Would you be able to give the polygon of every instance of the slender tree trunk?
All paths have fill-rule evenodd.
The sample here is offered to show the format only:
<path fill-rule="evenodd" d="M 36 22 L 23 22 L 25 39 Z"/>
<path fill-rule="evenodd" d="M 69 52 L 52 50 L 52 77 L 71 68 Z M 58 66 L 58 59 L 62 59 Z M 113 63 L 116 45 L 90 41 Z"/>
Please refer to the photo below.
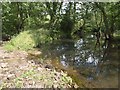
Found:
<path fill-rule="evenodd" d="M 18 15 L 17 14 L 18 18 L 18 23 L 17 27 L 18 33 L 24 28 L 24 23 L 25 17 L 23 17 L 22 7 L 22 3 L 18 2 L 15 3 L 17 3 Z"/>
<path fill-rule="evenodd" d="M 73 18 L 74 24 L 76 21 L 76 2 L 74 2 L 74 10 L 73 15 L 74 13 Z"/>
<path fill-rule="evenodd" d="M 103 20 L 105 27 L 105 33 L 104 31 L 105 38 L 106 40 L 111 38 L 110 28 L 109 27 L 108 23 L 109 23 L 107 15 L 103 6 L 102 7 L 99 3 L 95 3 L 96 5 L 101 11 L 103 15 Z"/>

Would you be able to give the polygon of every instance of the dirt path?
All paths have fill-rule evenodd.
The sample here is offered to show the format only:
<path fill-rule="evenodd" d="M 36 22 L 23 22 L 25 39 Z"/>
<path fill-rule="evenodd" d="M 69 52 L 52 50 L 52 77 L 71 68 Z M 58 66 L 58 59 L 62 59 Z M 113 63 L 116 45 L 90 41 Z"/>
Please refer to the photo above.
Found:
<path fill-rule="evenodd" d="M 35 60 L 28 60 L 27 57 L 27 52 L 23 51 L 19 51 L 7 52 L 6 49 L 5 51 L 1 45 L 0 47 L 0 88 L 14 88 L 18 87 L 27 88 L 55 88 L 60 87 L 65 88 L 69 88 L 74 86 L 77 87 L 74 83 L 73 85 L 72 79 L 65 73 L 61 71 L 62 72 L 57 72 L 56 70 L 52 69 L 50 69 L 42 67 L 41 66 L 40 64 L 37 64 L 33 61 Z"/>

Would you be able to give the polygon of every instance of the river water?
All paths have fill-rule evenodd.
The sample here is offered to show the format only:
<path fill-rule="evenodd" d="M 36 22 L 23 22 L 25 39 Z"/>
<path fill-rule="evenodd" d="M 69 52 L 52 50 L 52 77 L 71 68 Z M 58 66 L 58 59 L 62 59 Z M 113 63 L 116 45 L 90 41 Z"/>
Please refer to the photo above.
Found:
<path fill-rule="evenodd" d="M 43 45 L 40 49 L 43 53 L 43 58 L 46 59 L 48 58 L 51 59 L 51 63 L 56 69 L 60 70 L 64 70 L 68 72 L 68 73 L 73 79 L 80 87 L 97 88 L 117 88 L 118 86 L 118 81 L 119 61 L 120 49 L 118 45 L 119 45 L 119 41 L 113 41 L 104 43 L 104 41 L 100 41 L 98 44 L 94 38 L 81 38 L 83 39 L 73 40 L 75 41 L 70 40 L 66 40 L 56 41 L 48 45 Z"/>

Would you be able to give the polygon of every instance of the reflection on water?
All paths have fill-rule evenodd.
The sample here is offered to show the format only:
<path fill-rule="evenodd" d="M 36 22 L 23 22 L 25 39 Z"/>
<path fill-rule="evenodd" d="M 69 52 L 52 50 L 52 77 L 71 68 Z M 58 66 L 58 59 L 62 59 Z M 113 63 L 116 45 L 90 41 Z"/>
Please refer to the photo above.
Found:
<path fill-rule="evenodd" d="M 55 58 L 59 58 L 60 64 L 61 65 L 66 69 L 70 69 L 72 66 L 74 70 L 75 70 L 86 79 L 86 82 L 89 82 L 94 84 L 94 86 L 99 87 L 117 87 L 118 85 L 118 58 L 119 50 L 116 42 L 111 42 L 103 44 L 102 41 L 100 46 L 95 43 L 97 42 L 93 40 L 95 39 L 90 39 L 91 38 L 87 39 L 81 39 L 73 42 L 65 41 L 54 42 L 50 45 L 45 45 L 42 47 L 44 55 L 47 57 L 45 58 L 52 58 L 54 63 Z M 80 78 L 78 77 L 77 77 L 78 79 Z M 111 83 L 112 80 L 112 85 Z"/>

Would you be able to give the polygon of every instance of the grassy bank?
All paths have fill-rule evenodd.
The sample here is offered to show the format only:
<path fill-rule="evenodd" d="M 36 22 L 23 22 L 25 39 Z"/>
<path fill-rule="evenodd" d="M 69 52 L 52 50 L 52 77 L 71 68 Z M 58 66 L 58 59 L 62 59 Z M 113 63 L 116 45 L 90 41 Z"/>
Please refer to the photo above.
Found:
<path fill-rule="evenodd" d="M 27 30 L 22 32 L 16 36 L 12 37 L 12 38 L 9 42 L 4 45 L 4 48 L 8 50 L 8 51 L 17 50 L 29 50 L 35 48 L 33 47 L 37 47 L 41 45 L 39 44 L 48 43 L 52 41 L 52 38 L 50 37 L 49 30 L 41 28 L 42 29 L 32 30 Z"/>

